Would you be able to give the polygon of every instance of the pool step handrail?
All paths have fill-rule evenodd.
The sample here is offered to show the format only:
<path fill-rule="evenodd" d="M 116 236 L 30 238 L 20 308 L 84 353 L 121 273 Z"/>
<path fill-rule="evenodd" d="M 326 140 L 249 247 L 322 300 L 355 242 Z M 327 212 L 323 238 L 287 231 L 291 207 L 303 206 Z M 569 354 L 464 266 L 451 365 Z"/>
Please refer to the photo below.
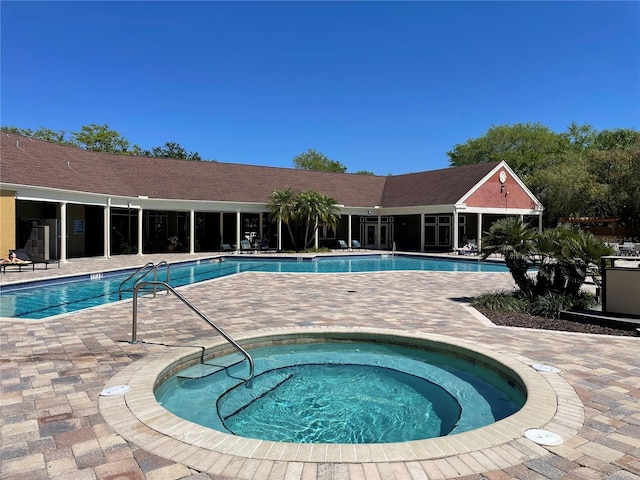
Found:
<path fill-rule="evenodd" d="M 135 277 L 139 275 L 139 278 L 133 281 L 132 287 L 132 291 L 135 285 L 143 280 L 150 272 L 154 272 L 154 281 L 158 280 L 157 279 L 157 273 L 158 267 L 163 265 L 167 267 L 166 283 L 170 283 L 170 267 L 168 263 L 164 260 L 154 264 L 153 262 L 149 262 L 134 272 L 121 282 L 119 288 L 119 300 L 122 300 L 122 294 L 124 290 L 124 285 L 130 280 Z M 156 290 L 154 286 L 153 295 L 155 299 Z"/>
<path fill-rule="evenodd" d="M 132 330 L 132 340 L 128 343 L 140 343 L 137 339 L 137 307 L 138 293 L 141 287 L 146 286 L 161 286 L 173 294 L 202 319 L 207 323 L 218 333 L 242 354 L 247 360 L 249 364 L 249 376 L 244 380 L 248 381 L 252 379 L 254 375 L 254 361 L 250 354 L 222 329 L 218 326 L 188 300 L 166 282 L 158 281 L 144 281 L 136 283 L 133 292 L 133 307 Z"/>

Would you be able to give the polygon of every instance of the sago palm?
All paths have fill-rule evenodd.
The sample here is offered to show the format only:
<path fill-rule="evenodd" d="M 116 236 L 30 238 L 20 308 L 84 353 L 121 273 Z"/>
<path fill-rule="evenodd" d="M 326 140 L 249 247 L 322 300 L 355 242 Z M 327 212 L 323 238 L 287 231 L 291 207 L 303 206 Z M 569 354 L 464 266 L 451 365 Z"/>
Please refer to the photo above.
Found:
<path fill-rule="evenodd" d="M 527 273 L 534 265 L 535 254 L 533 241 L 536 237 L 536 230 L 523 223 L 518 217 L 509 217 L 495 221 L 482 239 L 482 259 L 486 260 L 492 253 L 500 254 L 504 257 L 505 263 L 518 287 L 523 294 L 530 298 L 534 293 L 535 283 Z"/>

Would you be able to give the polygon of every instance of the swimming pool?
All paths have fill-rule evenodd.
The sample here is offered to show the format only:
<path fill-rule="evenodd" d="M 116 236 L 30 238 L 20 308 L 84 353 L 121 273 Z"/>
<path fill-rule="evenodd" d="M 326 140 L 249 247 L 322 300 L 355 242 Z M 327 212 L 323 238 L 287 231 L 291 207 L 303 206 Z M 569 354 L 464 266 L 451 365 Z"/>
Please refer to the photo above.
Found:
<path fill-rule="evenodd" d="M 180 372 L 165 382 L 156 392 L 156 397 L 163 407 L 184 419 L 223 432 L 244 437 L 283 442 L 306 443 L 357 444 L 403 442 L 452 435 L 485 426 L 517 412 L 525 402 L 523 388 L 512 376 L 508 382 L 503 371 L 499 374 L 478 358 L 471 361 L 451 352 L 422 349 L 385 342 L 326 341 L 263 347 L 250 350 L 256 365 L 255 376 L 249 383 L 243 380 L 247 365 L 234 355 L 216 358 Z M 226 368 L 209 373 L 203 366 L 230 365 Z"/>
<path fill-rule="evenodd" d="M 224 257 L 224 262 L 213 262 L 209 259 L 170 265 L 170 283 L 174 288 L 243 272 L 319 273 L 348 273 L 402 270 L 488 272 L 508 272 L 504 264 L 405 256 L 368 255 L 364 256 L 343 256 L 272 258 L 257 259 L 252 256 L 242 256 Z M 137 269 L 129 269 L 113 272 L 105 272 L 60 279 L 1 286 L 0 318 L 41 319 L 119 301 L 119 285 Z M 124 292 L 123 299 L 131 298 L 131 290 Z M 164 270 L 159 269 L 158 280 L 164 279 Z"/>

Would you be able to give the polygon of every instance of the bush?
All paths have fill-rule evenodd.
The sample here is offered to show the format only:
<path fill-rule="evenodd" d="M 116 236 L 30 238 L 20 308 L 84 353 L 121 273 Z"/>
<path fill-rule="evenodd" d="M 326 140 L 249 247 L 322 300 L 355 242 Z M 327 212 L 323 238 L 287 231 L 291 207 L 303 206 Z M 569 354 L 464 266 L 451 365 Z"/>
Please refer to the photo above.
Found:
<path fill-rule="evenodd" d="M 560 311 L 586 309 L 595 305 L 597 301 L 595 296 L 587 292 L 581 292 L 577 295 L 569 295 L 554 293 L 549 293 L 530 299 L 525 298 L 519 291 L 499 291 L 479 296 L 473 299 L 471 303 L 473 307 L 488 309 L 494 311 L 506 313 L 525 313 L 536 316 L 540 316 L 550 318 L 558 318 Z"/>
<path fill-rule="evenodd" d="M 522 312 L 527 310 L 527 302 L 518 291 L 508 291 L 504 290 L 481 295 L 473 299 L 471 303 L 473 307 L 485 308 L 490 310 L 502 312 Z"/>

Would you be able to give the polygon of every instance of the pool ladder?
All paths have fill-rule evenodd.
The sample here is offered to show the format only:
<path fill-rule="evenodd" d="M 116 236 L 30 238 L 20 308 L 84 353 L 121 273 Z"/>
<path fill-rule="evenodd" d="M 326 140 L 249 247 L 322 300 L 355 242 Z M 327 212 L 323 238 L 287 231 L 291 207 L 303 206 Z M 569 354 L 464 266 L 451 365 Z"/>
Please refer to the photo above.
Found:
<path fill-rule="evenodd" d="M 170 265 L 164 260 L 154 264 L 153 262 L 149 262 L 134 272 L 121 282 L 119 288 L 119 300 L 122 300 L 122 294 L 125 290 L 124 287 L 127 282 L 137 276 L 140 277 L 133 281 L 131 290 L 133 291 L 136 285 L 144 279 L 149 273 L 153 272 L 153 280 L 157 282 L 157 272 L 159 267 L 164 266 L 166 267 L 166 283 L 170 283 Z M 154 286 L 153 293 L 154 299 L 156 294 L 156 289 Z"/>
<path fill-rule="evenodd" d="M 133 308 L 132 331 L 132 340 L 128 343 L 140 343 L 137 339 L 137 303 L 139 290 L 145 286 L 154 286 L 154 292 L 156 286 L 161 286 L 169 292 L 173 294 L 210 326 L 234 347 L 245 357 L 249 364 L 249 376 L 244 380 L 248 381 L 252 379 L 254 375 L 254 361 L 250 354 L 222 329 L 218 326 L 188 300 L 166 282 L 157 281 L 141 281 L 136 283 L 133 290 Z"/>

